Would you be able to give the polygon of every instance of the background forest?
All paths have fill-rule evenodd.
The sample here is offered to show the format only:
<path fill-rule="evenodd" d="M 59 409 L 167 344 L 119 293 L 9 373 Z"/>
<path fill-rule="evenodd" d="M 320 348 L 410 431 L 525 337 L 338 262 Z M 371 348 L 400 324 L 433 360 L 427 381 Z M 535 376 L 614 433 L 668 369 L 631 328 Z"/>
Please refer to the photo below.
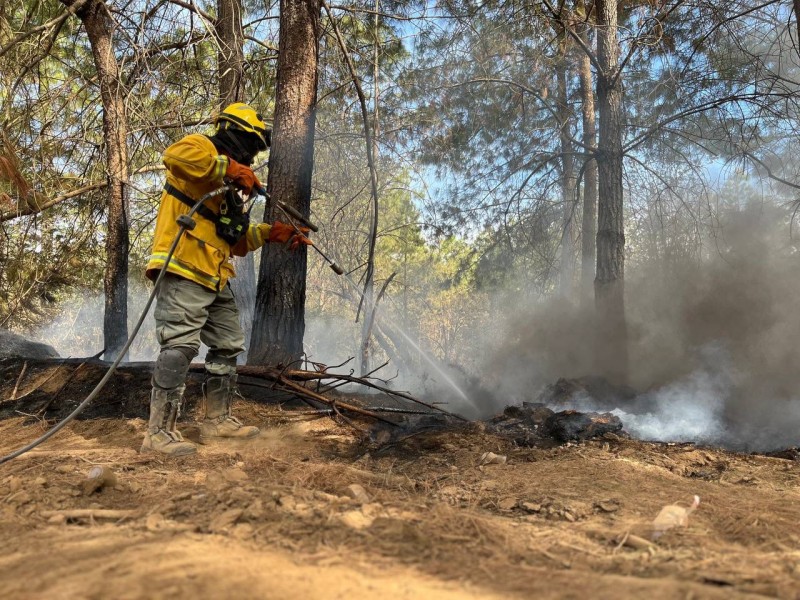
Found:
<path fill-rule="evenodd" d="M 312 252 L 308 261 L 305 348 L 309 360 L 336 364 L 355 356 L 352 368 L 365 372 L 388 360 L 405 385 L 441 384 L 442 368 L 503 392 L 501 401 L 470 391 L 481 410 L 528 397 L 536 386 L 597 372 L 674 400 L 688 387 L 694 398 L 707 394 L 711 411 L 738 412 L 754 398 L 783 402 L 800 419 L 795 399 L 798 275 L 795 235 L 800 169 L 798 155 L 800 55 L 794 6 L 788 1 L 741 0 L 648 2 L 519 0 L 331 3 L 322 0 L 320 22 L 311 218 L 321 226 L 315 242 L 349 274 L 339 278 Z M 280 6 L 270 1 L 98 0 L 13 0 L 0 7 L 0 325 L 52 343 L 63 356 L 93 355 L 103 349 L 103 303 L 126 307 L 115 318 L 134 321 L 149 291 L 144 272 L 163 179 L 160 152 L 189 131 L 210 132 L 212 114 L 234 96 L 271 115 L 274 106 Z M 237 292 L 246 329 L 251 329 L 259 255 L 238 264 Z M 152 358 L 157 347 L 146 330 L 132 349 L 131 359 Z M 126 291 L 109 279 L 110 264 L 125 270 Z M 242 50 L 237 66 L 226 62 L 231 44 Z M 239 39 L 226 32 L 231 19 L 242 24 Z M 772 419 L 753 406 L 747 418 Z M 425 354 L 448 366 L 433 370 Z"/>

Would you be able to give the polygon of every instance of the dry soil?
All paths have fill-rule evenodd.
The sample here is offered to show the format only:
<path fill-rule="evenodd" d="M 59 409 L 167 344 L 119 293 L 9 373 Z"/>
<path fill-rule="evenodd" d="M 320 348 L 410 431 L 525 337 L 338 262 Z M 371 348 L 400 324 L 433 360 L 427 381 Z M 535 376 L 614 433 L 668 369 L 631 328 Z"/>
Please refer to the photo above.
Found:
<path fill-rule="evenodd" d="M 159 598 L 392 599 L 555 598 L 676 599 L 768 597 L 800 599 L 800 463 L 683 445 L 648 444 L 616 437 L 548 449 L 520 448 L 473 425 L 455 431 L 422 433 L 377 451 L 362 444 L 347 425 L 242 401 L 237 413 L 264 429 L 256 442 L 201 446 L 198 455 L 171 460 L 137 453 L 145 423 L 140 419 L 97 419 L 75 422 L 41 447 L 0 468 L 0 599 L 115 598 L 122 599 Z M 677 503 L 687 507 L 696 493 L 702 500 L 686 527 L 673 529 L 650 545 L 651 523 L 663 505 Z M 39 435 L 46 424 L 21 416 L 0 422 L 0 451 L 4 454 Z M 82 483 L 94 465 L 106 465 L 117 474 L 117 486 L 86 494 Z M 506 464 L 478 465 L 487 450 L 507 457 Z M 74 509 L 93 509 L 95 517 L 69 518 Z M 97 510 L 127 510 L 110 519 Z M 196 434 L 192 422 L 182 426 L 189 436 Z"/>

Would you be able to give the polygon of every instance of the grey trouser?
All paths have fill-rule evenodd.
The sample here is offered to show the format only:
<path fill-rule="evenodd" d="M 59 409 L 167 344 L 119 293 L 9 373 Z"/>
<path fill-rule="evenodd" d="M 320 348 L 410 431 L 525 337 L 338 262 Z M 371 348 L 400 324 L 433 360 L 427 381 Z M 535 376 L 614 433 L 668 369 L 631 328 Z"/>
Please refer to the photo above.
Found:
<path fill-rule="evenodd" d="M 162 351 L 175 348 L 185 354 L 190 361 L 197 355 L 202 341 L 210 348 L 206 357 L 206 368 L 209 372 L 220 375 L 232 372 L 238 355 L 244 351 L 244 335 L 240 325 L 238 311 L 229 284 L 220 293 L 193 282 L 168 273 L 164 277 L 157 294 L 155 313 L 157 339 Z"/>

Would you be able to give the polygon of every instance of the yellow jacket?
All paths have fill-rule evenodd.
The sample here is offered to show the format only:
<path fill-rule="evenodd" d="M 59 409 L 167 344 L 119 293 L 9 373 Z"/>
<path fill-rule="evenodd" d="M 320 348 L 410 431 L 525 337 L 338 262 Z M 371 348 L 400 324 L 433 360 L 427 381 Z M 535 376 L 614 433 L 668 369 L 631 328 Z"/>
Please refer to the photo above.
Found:
<path fill-rule="evenodd" d="M 241 256 L 262 246 L 268 235 L 268 226 L 251 224 L 245 236 L 233 247 L 217 235 L 215 223 L 195 212 L 196 228 L 185 232 L 167 267 L 167 271 L 217 291 L 222 290 L 230 278 L 236 275 L 230 260 L 231 255 Z M 195 201 L 205 194 L 223 185 L 223 178 L 229 163 L 228 157 L 218 154 L 215 146 L 206 136 L 192 133 L 166 149 L 163 160 L 167 170 L 167 183 Z M 155 279 L 165 262 L 168 251 L 179 229 L 176 219 L 182 214 L 189 213 L 190 207 L 165 190 L 162 193 L 160 206 L 157 219 L 152 252 L 146 268 L 148 278 Z M 218 215 L 223 195 L 207 200 L 204 205 Z"/>

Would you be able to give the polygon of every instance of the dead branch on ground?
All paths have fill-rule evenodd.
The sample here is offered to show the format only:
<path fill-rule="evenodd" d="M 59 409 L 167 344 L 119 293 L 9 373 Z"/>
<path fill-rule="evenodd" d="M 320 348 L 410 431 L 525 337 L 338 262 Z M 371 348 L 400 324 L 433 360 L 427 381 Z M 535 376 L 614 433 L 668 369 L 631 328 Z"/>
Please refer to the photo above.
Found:
<path fill-rule="evenodd" d="M 281 370 L 272 367 L 250 366 L 239 366 L 237 371 L 240 375 L 262 379 L 274 382 L 274 390 L 283 391 L 308 399 L 323 403 L 334 408 L 344 409 L 384 421 L 386 420 L 373 412 L 332 399 L 302 386 L 301 382 L 310 382 L 353 383 L 381 392 L 389 396 L 422 406 L 433 412 L 464 421 L 468 420 L 458 415 L 447 411 L 437 406 L 420 400 L 405 392 L 394 390 L 376 383 L 370 379 L 351 375 L 291 369 Z"/>

